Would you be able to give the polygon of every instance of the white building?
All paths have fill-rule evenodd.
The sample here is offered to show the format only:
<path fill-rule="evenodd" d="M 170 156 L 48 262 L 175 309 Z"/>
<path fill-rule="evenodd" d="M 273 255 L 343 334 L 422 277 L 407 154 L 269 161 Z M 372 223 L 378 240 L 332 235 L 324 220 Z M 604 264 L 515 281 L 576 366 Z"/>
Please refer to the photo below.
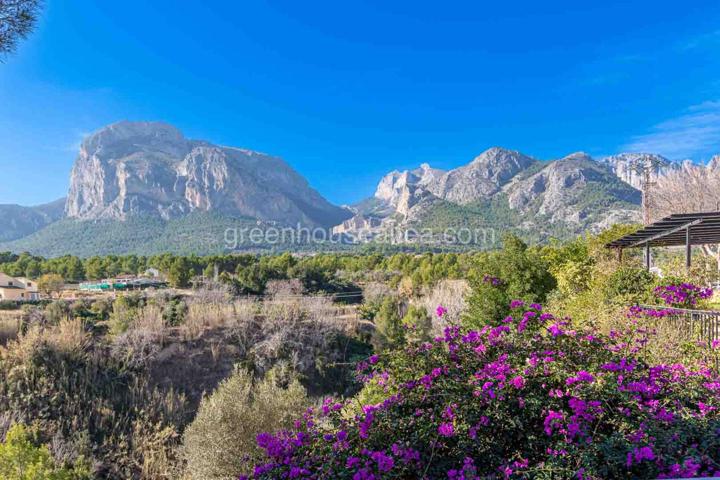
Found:
<path fill-rule="evenodd" d="M 14 278 L 0 272 L 0 300 L 13 300 L 20 301 L 35 300 L 39 298 L 39 295 L 36 282 L 23 278 Z"/>

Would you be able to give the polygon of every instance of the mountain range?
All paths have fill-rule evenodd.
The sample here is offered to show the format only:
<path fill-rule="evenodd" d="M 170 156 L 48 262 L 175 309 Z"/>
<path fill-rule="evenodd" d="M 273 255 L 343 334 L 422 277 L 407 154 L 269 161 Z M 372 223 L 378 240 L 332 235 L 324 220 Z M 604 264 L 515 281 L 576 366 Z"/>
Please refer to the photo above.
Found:
<path fill-rule="evenodd" d="M 356 204 L 341 207 L 330 204 L 281 158 L 246 149 L 215 145 L 206 141 L 186 139 L 174 126 L 158 122 L 120 122 L 98 130 L 83 141 L 71 173 L 67 198 L 33 208 L 0 204 L 0 250 L 25 251 L 50 256 L 72 253 L 83 256 L 114 253 L 219 253 L 227 247 L 225 237 L 229 228 L 296 227 L 331 229 L 337 235 L 357 240 L 359 232 L 369 233 L 368 240 L 396 228 L 421 228 L 436 231 L 449 228 L 491 228 L 495 231 L 512 230 L 531 240 L 541 241 L 551 237 L 568 237 L 584 231 L 596 231 L 617 222 L 639 221 L 641 168 L 650 167 L 650 176 L 656 178 L 692 165 L 672 162 L 658 155 L 627 153 L 596 160 L 581 152 L 551 161 L 542 161 L 513 150 L 493 146 L 465 165 L 451 170 L 436 169 L 425 163 L 413 170 L 390 172 L 381 179 L 373 196 Z"/>
<path fill-rule="evenodd" d="M 431 168 L 427 163 L 413 170 L 391 172 L 381 180 L 373 197 L 350 207 L 356 215 L 336 228 L 337 232 L 351 233 L 361 229 L 371 230 L 381 234 L 385 228 L 411 227 L 435 230 L 452 228 L 491 227 L 497 231 L 512 230 L 535 240 L 542 240 L 552 236 L 566 237 L 587 230 L 595 231 L 617 222 L 637 221 L 640 192 L 613 172 L 609 164 L 596 161 L 584 153 L 575 153 L 554 161 L 540 161 L 516 151 L 493 147 L 472 160 L 469 164 L 447 171 Z M 620 158 L 615 158 L 616 165 L 622 163 Z"/>

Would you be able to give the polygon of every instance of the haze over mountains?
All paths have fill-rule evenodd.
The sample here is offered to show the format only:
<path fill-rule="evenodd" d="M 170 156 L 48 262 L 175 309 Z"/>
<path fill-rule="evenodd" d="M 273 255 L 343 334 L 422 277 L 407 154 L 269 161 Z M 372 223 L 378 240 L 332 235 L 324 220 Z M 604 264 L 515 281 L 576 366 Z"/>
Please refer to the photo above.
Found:
<path fill-rule="evenodd" d="M 361 230 L 377 233 L 396 227 L 442 228 L 477 227 L 509 228 L 531 239 L 543 240 L 551 236 L 570 236 L 586 230 L 597 230 L 616 222 L 639 220 L 640 186 L 639 166 L 651 165 L 654 177 L 691 166 L 650 154 L 623 154 L 596 160 L 583 153 L 575 153 L 554 161 L 541 161 L 516 151 L 492 147 L 462 167 L 444 171 L 425 164 L 414 170 L 391 172 L 381 179 L 373 197 L 346 208 L 329 203 L 281 158 L 245 149 L 214 145 L 206 141 L 186 139 L 178 129 L 160 122 L 120 122 L 101 129 L 85 139 L 71 172 L 68 198 L 38 207 L 0 205 L 0 248 L 49 255 L 71 253 L 82 255 L 117 253 L 154 253 L 165 251 L 208 253 L 223 251 L 223 232 L 229 227 L 250 225 L 334 228 L 335 233 L 353 234 Z"/>

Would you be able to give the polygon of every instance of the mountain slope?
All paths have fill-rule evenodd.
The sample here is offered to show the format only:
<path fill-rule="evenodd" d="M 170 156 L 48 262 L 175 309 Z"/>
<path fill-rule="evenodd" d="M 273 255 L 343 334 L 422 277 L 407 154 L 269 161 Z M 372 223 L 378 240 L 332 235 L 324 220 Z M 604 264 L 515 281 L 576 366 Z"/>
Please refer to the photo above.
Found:
<path fill-rule="evenodd" d="M 26 237 L 0 244 L 0 251 L 27 252 L 48 257 L 54 257 L 69 254 L 85 257 L 96 255 L 125 254 L 151 255 L 164 253 L 208 255 L 229 253 L 235 251 L 259 252 L 280 251 L 315 251 L 327 249 L 341 249 L 345 246 L 299 241 L 297 236 L 279 234 L 275 237 L 267 236 L 256 239 L 250 239 L 252 229 L 259 228 L 264 232 L 276 232 L 280 230 L 273 224 L 264 223 L 252 218 L 228 217 L 212 212 L 197 211 L 186 215 L 164 220 L 156 216 L 136 215 L 121 221 L 109 219 L 89 220 L 62 219 Z"/>
<path fill-rule="evenodd" d="M 6 227 L 0 231 L 0 249 L 27 250 L 44 255 L 75 254 L 185 252 L 217 253 L 227 250 L 223 236 L 228 229 L 279 226 L 324 227 L 360 241 L 389 239 L 383 233 L 423 228 L 436 232 L 446 229 L 472 228 L 497 232 L 512 230 L 531 240 L 541 241 L 550 237 L 567 238 L 586 231 L 596 231 L 617 222 L 639 221 L 641 169 L 649 167 L 659 189 L 665 180 L 687 174 L 694 178 L 720 164 L 720 156 L 709 167 L 673 162 L 658 155 L 627 153 L 596 160 L 580 152 L 552 161 L 540 161 L 517 151 L 496 147 L 490 148 L 465 165 L 447 171 L 424 165 L 412 170 L 390 172 L 381 179 L 373 196 L 345 209 L 331 205 L 282 159 L 250 150 L 214 145 L 203 141 L 186 139 L 178 129 L 159 122 L 119 122 L 97 131 L 83 142 L 71 175 L 71 183 L 62 221 L 61 202 L 39 207 L 0 206 L 0 219 Z M 268 249 L 271 245 L 260 243 L 238 245 L 242 248 Z M 275 245 L 279 248 L 309 249 L 310 245 Z"/>
<path fill-rule="evenodd" d="M 10 241 L 24 237 L 31 234 L 52 223 L 62 218 L 65 202 L 64 198 L 50 203 L 31 207 L 9 204 L 0 205 L 0 242 Z"/>
<path fill-rule="evenodd" d="M 574 224 L 584 228 L 593 226 L 598 223 L 604 224 L 606 216 L 615 210 L 636 210 L 641 199 L 640 192 L 620 180 L 603 166 L 584 153 L 576 153 L 555 161 L 549 162 L 538 172 L 510 184 L 505 189 L 510 207 L 523 213 L 541 217 L 552 223 Z"/>

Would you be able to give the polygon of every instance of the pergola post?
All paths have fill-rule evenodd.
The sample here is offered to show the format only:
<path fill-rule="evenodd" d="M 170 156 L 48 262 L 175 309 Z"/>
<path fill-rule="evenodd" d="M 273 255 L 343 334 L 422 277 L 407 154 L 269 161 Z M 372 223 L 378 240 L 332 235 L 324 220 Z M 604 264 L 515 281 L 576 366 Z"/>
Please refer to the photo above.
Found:
<path fill-rule="evenodd" d="M 618 258 L 618 263 L 620 263 L 621 265 L 623 258 L 623 250 L 622 248 L 618 248 L 617 250 Z M 720 266 L 720 263 L 719 264 Z M 720 270 L 720 267 L 719 268 Z"/>
<path fill-rule="evenodd" d="M 646 270 L 650 271 L 650 242 L 646 242 L 645 245 L 645 262 Z"/>
<path fill-rule="evenodd" d="M 690 238 L 691 228 L 689 225 L 686 230 L 686 240 L 685 244 L 686 250 L 686 268 L 689 270 L 691 267 L 691 242 Z"/>

